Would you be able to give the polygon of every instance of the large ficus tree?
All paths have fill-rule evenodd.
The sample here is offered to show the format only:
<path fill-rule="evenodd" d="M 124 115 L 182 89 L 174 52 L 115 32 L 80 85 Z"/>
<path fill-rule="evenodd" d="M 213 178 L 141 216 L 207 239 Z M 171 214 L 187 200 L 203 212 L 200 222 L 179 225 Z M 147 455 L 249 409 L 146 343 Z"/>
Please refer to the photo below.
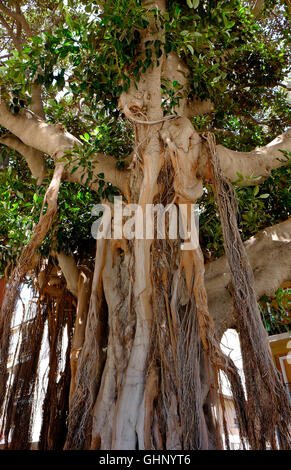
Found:
<path fill-rule="evenodd" d="M 32 398 L 37 381 L 41 342 L 47 325 L 50 352 L 49 368 L 39 448 L 43 449 L 214 449 L 222 447 L 221 433 L 228 446 L 226 421 L 216 419 L 225 412 L 220 387 L 221 372 L 226 375 L 232 388 L 242 442 L 254 449 L 290 447 L 290 405 L 269 352 L 268 340 L 260 318 L 257 300 L 264 295 L 273 295 L 284 281 L 290 280 L 290 165 L 291 134 L 288 128 L 288 85 L 286 79 L 288 60 L 288 1 L 161 0 L 151 1 L 119 0 L 66 2 L 2 0 L 0 4 L 1 69 L 0 137 L 1 151 L 1 270 L 8 282 L 0 316 L 2 431 L 11 449 L 28 448 L 33 417 Z M 195 202 L 200 206 L 200 243 L 191 250 L 181 250 L 181 239 L 98 239 L 96 244 L 90 233 L 92 205 L 101 201 L 110 204 L 118 194 L 124 203 L 139 204 L 145 215 L 146 204 L 184 204 L 190 209 Z M 10 377 L 7 368 L 11 322 L 23 282 L 30 282 L 37 298 L 37 307 L 24 323 L 18 360 Z M 245 374 L 245 386 L 232 362 L 220 349 L 220 338 L 229 327 L 239 330 Z M 62 371 L 60 361 L 64 331 L 67 336 L 66 362 Z"/>

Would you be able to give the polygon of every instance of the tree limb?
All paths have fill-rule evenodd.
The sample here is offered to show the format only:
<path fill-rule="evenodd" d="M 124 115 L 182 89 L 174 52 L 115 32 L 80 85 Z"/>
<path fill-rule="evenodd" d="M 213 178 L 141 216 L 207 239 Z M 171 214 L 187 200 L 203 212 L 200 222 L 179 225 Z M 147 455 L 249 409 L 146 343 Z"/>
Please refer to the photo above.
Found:
<path fill-rule="evenodd" d="M 82 145 L 80 141 L 71 134 L 65 130 L 62 124 L 48 124 L 32 112 L 26 109 L 17 115 L 13 115 L 8 109 L 5 103 L 0 103 L 0 124 L 20 139 L 22 143 L 39 151 L 49 155 L 57 162 L 58 160 L 58 155 L 64 155 L 64 153 Z M 127 185 L 128 171 L 118 170 L 116 166 L 116 161 L 113 157 L 100 154 L 96 154 L 93 158 L 93 180 L 100 173 L 104 173 L 105 179 L 121 190 L 125 195 L 127 191 Z M 73 163 L 68 163 L 64 176 L 67 181 L 84 184 L 89 173 L 81 167 L 77 159 Z M 92 183 L 91 187 L 94 191 L 99 188 L 98 183 Z M 74 167 L 78 167 L 77 172 L 70 174 Z"/>
<path fill-rule="evenodd" d="M 255 0 L 250 3 L 252 3 L 251 8 L 251 13 L 255 16 L 253 17 L 258 17 L 261 11 L 264 6 L 264 0 Z"/>
<path fill-rule="evenodd" d="M 205 100 L 201 100 L 195 96 L 191 99 L 187 99 L 186 97 L 189 93 L 189 70 L 188 68 L 175 52 L 171 52 L 164 61 L 163 66 L 162 73 L 162 77 L 172 83 L 176 80 L 182 87 L 181 92 L 185 97 L 179 101 L 179 106 L 173 109 L 178 113 L 190 119 L 195 116 L 209 113 L 214 110 L 214 105 L 209 99 Z"/>
<path fill-rule="evenodd" d="M 35 149 L 26 145 L 18 138 L 12 135 L 6 135 L 0 139 L 0 143 L 14 150 L 15 150 L 23 156 L 27 163 L 31 172 L 32 176 L 36 179 L 38 184 L 42 182 L 46 173 L 46 165 L 44 157 L 42 153 Z"/>
<path fill-rule="evenodd" d="M 45 120 L 45 114 L 43 106 L 42 93 L 42 88 L 40 84 L 35 82 L 32 86 L 32 97 L 31 95 L 32 101 L 30 107 L 33 112 L 37 115 L 44 120 Z"/>
<path fill-rule="evenodd" d="M 68 256 L 62 251 L 60 252 L 52 253 L 57 257 L 58 263 L 61 269 L 66 281 L 67 285 L 67 289 L 73 294 L 76 299 L 78 295 L 78 287 L 79 271 L 77 267 L 74 259 L 72 255 Z"/>
<path fill-rule="evenodd" d="M 31 29 L 29 25 L 21 11 L 21 8 L 19 4 L 16 5 L 16 13 L 9 10 L 0 2 L 0 9 L 9 15 L 13 18 L 18 18 L 17 23 L 17 34 L 14 33 L 13 28 L 11 28 L 4 18 L 0 14 L 0 21 L 7 31 L 9 35 L 12 40 L 14 45 L 19 52 L 22 48 L 21 31 L 22 27 L 24 28 L 28 37 L 31 37 L 33 34 Z M 43 105 L 41 89 L 41 85 L 38 83 L 32 83 L 32 100 L 31 109 L 35 114 L 39 116 L 43 119 L 45 119 L 45 115 Z"/>
<path fill-rule="evenodd" d="M 246 186 L 261 183 L 270 175 L 271 170 L 275 169 L 288 164 L 288 162 L 280 150 L 291 150 L 291 128 L 264 147 L 257 148 L 250 152 L 237 152 L 220 145 L 216 147 L 223 173 L 230 181 L 235 182 L 241 186 Z M 201 176 L 206 177 L 206 158 L 207 160 L 206 150 L 203 150 L 200 165 Z M 238 172 L 243 176 L 243 180 L 238 183 Z"/>
<path fill-rule="evenodd" d="M 287 91 L 291 91 L 291 84 L 289 80 L 287 84 L 281 83 L 283 82 L 278 82 L 277 85 L 278 86 L 285 88 Z"/>
<path fill-rule="evenodd" d="M 263 230 L 244 243 L 247 253 L 249 261 L 253 270 L 255 282 L 255 289 L 258 299 L 264 295 L 273 295 L 283 282 L 291 279 L 291 217 L 286 221 Z M 230 290 L 230 273 L 225 254 L 224 256 L 205 265 L 205 278 L 209 310 L 215 321 L 217 331 L 221 336 L 225 330 L 235 326 L 235 319 L 232 298 Z"/>
<path fill-rule="evenodd" d="M 21 50 L 21 41 L 18 37 L 14 32 L 2 15 L 0 15 L 0 23 L 3 25 L 13 42 L 13 43 L 17 50 Z"/>
<path fill-rule="evenodd" d="M 15 19 L 16 21 L 20 23 L 28 37 L 34 36 L 33 35 L 33 33 L 23 14 L 19 8 L 19 12 L 11 10 L 0 2 L 0 10 L 4 13 L 11 18 Z"/>

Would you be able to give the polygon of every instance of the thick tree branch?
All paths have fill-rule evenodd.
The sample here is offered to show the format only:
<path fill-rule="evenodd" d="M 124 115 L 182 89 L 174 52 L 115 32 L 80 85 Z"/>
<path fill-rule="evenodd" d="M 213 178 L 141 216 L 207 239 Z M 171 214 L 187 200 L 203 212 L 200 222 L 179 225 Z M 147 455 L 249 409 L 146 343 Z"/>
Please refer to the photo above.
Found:
<path fill-rule="evenodd" d="M 20 9 L 21 8 L 18 8 L 18 12 L 16 11 L 11 10 L 0 2 L 0 10 L 8 16 L 13 19 L 20 23 L 28 37 L 32 37 L 33 33 L 23 14 Z"/>
<path fill-rule="evenodd" d="M 17 50 L 21 50 L 21 41 L 19 37 L 15 34 L 13 30 L 9 25 L 2 15 L 0 15 L 0 23 L 3 25 L 10 37 L 13 42 L 13 43 Z"/>
<path fill-rule="evenodd" d="M 71 134 L 67 132 L 61 124 L 48 124 L 32 112 L 28 110 L 23 110 L 19 115 L 13 115 L 8 109 L 5 103 L 0 103 L 0 125 L 6 128 L 21 140 L 26 145 L 51 156 L 57 162 L 58 155 L 63 155 L 66 151 L 70 151 L 77 147 L 81 146 L 81 142 Z M 105 179 L 121 190 L 125 195 L 127 191 L 127 185 L 128 171 L 117 170 L 116 161 L 113 157 L 100 154 L 96 154 L 93 158 L 93 181 L 99 173 L 104 173 Z M 87 172 L 79 164 L 78 159 L 68 165 L 63 177 L 68 181 L 83 184 L 87 178 Z M 93 183 L 91 186 L 93 190 L 97 190 L 99 187 L 98 183 Z M 71 175 L 71 172 L 75 166 L 79 166 L 76 172 Z"/>
<path fill-rule="evenodd" d="M 15 34 L 12 27 L 9 25 L 2 15 L 0 15 L 0 21 L 8 33 L 13 42 L 14 45 L 19 52 L 22 48 L 22 41 L 21 37 L 22 27 L 24 28 L 26 33 L 28 37 L 32 37 L 33 33 L 29 25 L 21 11 L 21 8 L 19 4 L 16 5 L 16 13 L 9 10 L 0 2 L 0 9 L 13 18 L 17 20 L 17 33 Z M 40 83 L 33 83 L 32 88 L 32 99 L 31 110 L 37 115 L 43 119 L 45 119 L 45 115 L 43 105 L 41 87 Z"/>
<path fill-rule="evenodd" d="M 162 77 L 170 82 L 170 84 L 176 81 L 184 87 L 180 91 L 186 98 L 189 94 L 189 69 L 179 57 L 176 53 L 172 52 L 164 60 L 162 72 Z M 201 101 L 198 97 L 194 97 L 191 99 L 184 98 L 180 100 L 179 105 L 175 110 L 178 114 L 191 119 L 192 117 L 212 112 L 214 109 L 213 103 L 209 100 L 205 100 Z"/>
<path fill-rule="evenodd" d="M 116 158 L 97 153 L 92 158 L 93 181 L 99 173 L 104 173 L 105 177 L 105 181 L 112 183 L 112 185 L 116 186 L 124 195 L 128 195 L 128 184 L 129 170 L 119 170 L 116 165 Z M 88 172 L 79 165 L 78 168 L 72 175 L 71 170 L 79 164 L 77 160 L 69 166 L 64 174 L 64 178 L 66 181 L 83 185 L 88 177 Z M 99 182 L 93 182 L 89 184 L 89 185 L 92 190 L 97 191 L 99 188 Z"/>
<path fill-rule="evenodd" d="M 32 101 L 30 107 L 32 111 L 42 119 L 45 120 L 45 114 L 43 106 L 42 93 L 42 88 L 40 84 L 36 83 L 35 82 L 32 86 L 32 97 L 31 95 Z"/>
<path fill-rule="evenodd" d="M 7 8 L 0 2 L 0 10 L 4 11 L 8 15 L 16 20 L 17 33 L 15 34 L 13 29 L 0 14 L 0 21 L 7 31 L 9 35 L 12 40 L 14 45 L 19 52 L 22 48 L 22 40 L 21 38 L 22 28 L 26 31 L 27 37 L 31 37 L 33 34 L 32 30 L 29 25 L 22 13 L 21 8 L 19 4 L 16 5 L 16 12 L 11 11 Z M 32 100 L 31 109 L 35 114 L 39 116 L 43 119 L 45 119 L 45 115 L 43 105 L 41 89 L 41 85 L 35 82 L 32 86 Z"/>
<path fill-rule="evenodd" d="M 278 86 L 285 88 L 287 91 L 291 91 L 291 83 L 289 80 L 287 84 L 281 83 L 283 82 L 279 82 L 275 85 Z"/>
<path fill-rule="evenodd" d="M 187 105 L 185 111 L 185 116 L 189 118 L 193 118 L 194 116 L 198 116 L 204 114 L 208 114 L 214 111 L 214 105 L 209 99 L 201 101 L 199 98 L 193 98 L 192 100 L 188 100 Z"/>
<path fill-rule="evenodd" d="M 46 165 L 44 157 L 42 153 L 35 149 L 26 145 L 18 138 L 12 135 L 6 135 L 0 139 L 0 143 L 14 150 L 15 150 L 23 156 L 27 163 L 31 172 L 32 176 L 36 179 L 38 184 L 41 184 L 46 173 Z"/>
<path fill-rule="evenodd" d="M 66 281 L 67 285 L 67 289 L 73 294 L 76 299 L 78 295 L 78 287 L 79 271 L 77 267 L 74 259 L 72 255 L 68 256 L 62 250 L 61 252 L 53 253 L 57 258 L 59 266 L 61 269 Z"/>
<path fill-rule="evenodd" d="M 249 260 L 254 273 L 255 283 L 255 289 L 258 299 L 264 295 L 273 295 L 283 282 L 291 279 L 291 217 L 288 220 L 263 230 L 256 235 L 245 242 L 245 246 Z M 231 294 L 230 289 L 230 274 L 226 256 L 224 256 L 206 265 L 205 278 L 209 306 L 210 312 L 215 321 L 217 331 L 221 336 L 227 328 L 235 327 L 235 319 Z"/>
<path fill-rule="evenodd" d="M 270 174 L 271 170 L 276 169 L 289 163 L 280 150 L 291 150 L 291 128 L 264 147 L 257 148 L 250 152 L 237 152 L 220 145 L 217 146 L 217 151 L 223 173 L 231 182 L 238 182 L 238 172 L 243 176 L 243 180 L 237 183 L 242 186 L 257 184 L 265 180 Z M 200 164 L 200 168 L 201 176 L 206 177 L 206 170 L 207 148 L 202 153 Z"/>
<path fill-rule="evenodd" d="M 53 156 L 58 153 L 62 153 L 68 150 L 72 150 L 75 146 L 79 146 L 80 142 L 73 136 L 64 130 L 63 126 L 58 124 L 56 125 L 46 123 L 40 118 L 32 112 L 28 110 L 24 110 L 17 115 L 13 115 L 8 109 L 5 103 L 3 101 L 0 105 L 0 124 L 20 139 L 23 143 L 49 155 Z"/>
<path fill-rule="evenodd" d="M 251 2 L 251 12 L 255 17 L 259 16 L 260 13 L 264 6 L 264 0 L 255 0 Z"/>

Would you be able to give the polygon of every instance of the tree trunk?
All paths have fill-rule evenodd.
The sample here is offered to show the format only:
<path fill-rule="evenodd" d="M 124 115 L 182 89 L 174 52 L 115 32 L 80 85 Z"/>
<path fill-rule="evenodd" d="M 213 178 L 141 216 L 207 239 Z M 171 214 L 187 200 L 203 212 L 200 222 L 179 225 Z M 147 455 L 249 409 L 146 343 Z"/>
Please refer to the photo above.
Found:
<path fill-rule="evenodd" d="M 96 262 L 84 341 L 77 368 L 74 391 L 71 397 L 67 449 L 218 449 L 222 447 L 220 428 L 213 411 L 219 404 L 219 369 L 224 370 L 236 391 L 241 437 L 248 435 L 244 393 L 234 366 L 221 352 L 213 321 L 208 312 L 207 297 L 204 282 L 204 260 L 200 247 L 191 240 L 192 250 L 182 250 L 182 239 L 171 240 L 168 225 L 166 239 L 139 238 L 116 240 L 97 240 Z M 206 160 L 201 138 L 194 129 L 185 112 L 186 102 L 182 103 L 178 111 L 181 116 L 164 117 L 162 112 L 161 79 L 164 72 L 176 74 L 176 63 L 171 64 L 173 57 L 162 57 L 143 74 L 138 84 L 121 95 L 119 108 L 133 123 L 135 130 L 135 147 L 130 168 L 129 188 L 126 194 L 127 203 L 138 204 L 142 212 L 141 220 L 146 221 L 146 206 L 152 204 L 185 204 L 186 215 L 182 223 L 185 234 L 192 205 L 203 195 L 202 177 L 207 178 L 211 163 Z M 153 21 L 141 39 L 141 53 L 147 40 L 157 39 L 163 41 L 163 34 Z M 164 1 L 158 1 L 159 9 L 165 9 Z"/>
<path fill-rule="evenodd" d="M 169 222 L 166 222 L 166 238 L 132 237 L 97 240 L 94 275 L 83 270 L 80 274 L 70 258 L 57 253 L 59 264 L 67 281 L 67 287 L 77 298 L 77 312 L 70 360 L 71 372 L 70 390 L 67 382 L 61 385 L 69 394 L 69 413 L 66 449 L 179 449 L 222 449 L 221 430 L 214 411 L 220 404 L 219 370 L 225 371 L 236 394 L 236 403 L 242 439 L 248 437 L 248 410 L 241 382 L 231 361 L 222 354 L 219 345 L 219 337 L 224 332 L 220 322 L 219 335 L 215 332 L 214 321 L 209 314 L 204 277 L 204 258 L 196 238 L 190 240 L 191 249 L 184 249 L 186 235 L 171 239 Z M 133 123 L 135 131 L 135 147 L 129 171 L 123 173 L 116 170 L 115 162 L 98 155 L 96 172 L 106 169 L 112 183 L 117 185 L 129 204 L 138 205 L 145 230 L 148 205 L 184 205 L 185 211 L 181 221 L 184 234 L 187 230 L 193 205 L 203 194 L 203 178 L 208 180 L 211 166 L 201 139 L 188 118 L 189 111 L 186 99 L 179 104 L 178 115 L 163 117 L 161 89 L 161 80 L 165 74 L 174 78 L 178 71 L 177 56 L 161 56 L 142 76 L 139 82 L 120 96 L 119 108 Z M 2 142 L 26 154 L 26 161 L 35 160 L 35 151 L 49 154 L 57 161 L 64 153 L 80 143 L 60 127 L 47 124 L 32 114 L 16 117 L 8 115 L 6 107 L 0 105 L 0 122 L 5 118 L 7 128 L 22 142 Z M 279 150 L 290 144 L 290 131 L 278 142 L 272 143 L 261 151 L 251 152 L 247 155 L 233 152 L 220 146 L 217 151 L 224 173 L 236 180 L 237 166 L 246 178 L 252 164 L 255 176 L 267 177 L 271 168 L 281 165 L 277 160 Z M 17 279 L 27 271 L 33 253 L 50 227 L 57 208 L 57 193 L 61 178 L 79 182 L 79 170 L 70 176 L 59 163 L 55 177 L 58 181 L 51 189 L 52 206 L 38 224 L 39 232 L 21 259 L 24 266 Z M 52 368 L 46 403 L 47 416 L 42 429 L 42 448 L 53 448 L 55 443 L 53 433 L 57 405 L 49 416 L 49 399 L 55 395 L 56 371 Z M 163 42 L 163 32 L 153 20 L 147 30 L 142 33 L 140 53 L 145 53 L 145 43 L 157 39 Z M 60 400 L 62 413 L 59 423 L 60 435 L 56 437 L 57 445 L 63 444 L 63 426 L 67 403 L 62 395 Z M 196 108 L 203 109 L 210 106 L 196 98 Z M 42 165 L 39 161 L 34 173 L 42 176 Z M 7 299 L 2 314 L 13 309 Z M 160 9 L 165 9 L 165 0 L 155 1 Z M 57 335 L 53 342 L 56 356 L 58 340 Z M 180 82 L 187 88 L 184 71 Z M 5 358 L 9 351 L 5 342 L 3 349 Z M 4 317 L 2 330 L 8 325 Z M 70 365 L 67 354 L 66 369 Z M 22 137 L 23 125 L 27 132 Z"/>
<path fill-rule="evenodd" d="M 217 425 L 209 410 L 210 385 L 215 379 L 208 370 L 207 341 L 201 340 L 203 316 L 199 310 L 207 309 L 206 296 L 203 283 L 204 262 L 200 250 L 180 251 L 181 240 L 124 239 L 120 241 L 98 240 L 95 271 L 85 337 L 76 378 L 76 386 L 72 399 L 66 448 L 119 449 L 200 449 L 217 448 L 221 446 Z M 134 86 L 120 98 L 120 108 L 136 121 L 135 126 L 136 144 L 131 168 L 130 191 L 130 203 L 137 204 L 142 208 L 144 221 L 147 204 L 161 203 L 165 206 L 173 202 L 185 204 L 187 208 L 200 197 L 203 191 L 201 178 L 195 177 L 201 140 L 186 117 L 171 121 L 163 118 L 161 103 L 161 87 L 162 59 L 159 64 L 151 68 L 143 75 L 137 90 Z M 104 335 L 104 320 L 105 310 L 108 317 L 108 343 L 102 351 L 101 329 Z M 142 40 L 143 44 L 151 34 L 161 37 L 152 24 Z M 157 124 L 139 123 L 145 113 L 149 122 Z M 80 400 L 86 401 L 86 406 L 80 407 Z M 197 275 L 194 282 L 194 269 Z"/>

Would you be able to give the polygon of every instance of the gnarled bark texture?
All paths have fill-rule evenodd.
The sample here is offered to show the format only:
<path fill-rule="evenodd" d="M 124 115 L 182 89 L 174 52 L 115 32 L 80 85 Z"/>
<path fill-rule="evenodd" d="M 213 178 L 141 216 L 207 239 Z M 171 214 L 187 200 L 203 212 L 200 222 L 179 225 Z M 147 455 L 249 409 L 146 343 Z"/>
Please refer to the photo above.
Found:
<path fill-rule="evenodd" d="M 170 239 L 167 226 L 167 239 L 145 239 L 97 240 L 94 274 L 84 267 L 76 268 L 73 259 L 62 253 L 54 253 L 68 290 L 76 298 L 76 315 L 74 334 L 69 334 L 65 369 L 62 381 L 58 383 L 56 362 L 60 343 L 60 332 L 67 324 L 67 331 L 72 331 L 66 315 L 60 310 L 58 321 L 49 312 L 51 345 L 49 382 L 44 407 L 44 417 L 41 435 L 41 448 L 94 449 L 222 449 L 221 427 L 214 412 L 220 401 L 219 371 L 225 371 L 233 389 L 242 440 L 261 450 L 269 444 L 275 449 L 278 445 L 273 433 L 280 431 L 279 447 L 286 448 L 290 445 L 290 417 L 283 415 L 280 425 L 266 413 L 268 397 L 264 395 L 260 419 L 253 415 L 252 394 L 246 397 L 234 364 L 222 354 L 219 345 L 220 337 L 228 327 L 242 325 L 239 301 L 233 304 L 230 286 L 233 265 L 224 257 L 205 267 L 201 248 L 192 241 L 191 250 L 181 250 L 182 238 Z M 200 101 L 198 97 L 182 102 L 178 110 L 179 116 L 164 119 L 162 110 L 161 79 L 185 75 L 180 61 L 173 54 L 160 57 L 159 63 L 147 69 L 138 84 L 121 95 L 118 108 L 133 122 L 136 142 L 129 170 L 118 171 L 113 159 L 100 154 L 94 157 L 94 173 L 104 172 L 106 179 L 119 188 L 127 203 L 139 204 L 145 222 L 147 204 L 184 204 L 187 212 L 182 222 L 185 233 L 191 207 L 203 194 L 203 180 L 213 176 L 207 144 L 195 130 L 188 117 L 213 109 L 211 103 Z M 81 143 L 59 125 L 52 125 L 26 109 L 14 117 L 3 102 L 0 106 L 0 123 L 11 132 L 0 142 L 15 149 L 25 157 L 35 178 L 42 178 L 45 171 L 43 155 L 50 154 L 55 162 L 55 173 L 46 195 L 47 211 L 42 215 L 31 242 L 25 249 L 11 280 L 12 291 L 6 293 L 0 316 L 2 384 L 0 390 L 0 402 L 5 402 L 7 372 L 8 332 L 20 282 L 29 269 L 34 268 L 33 256 L 53 222 L 57 207 L 58 190 L 62 179 L 81 183 L 82 170 L 78 169 L 72 176 L 60 157 Z M 246 262 L 242 262 L 241 275 L 252 291 L 252 305 L 256 305 L 254 296 L 272 292 L 285 280 L 290 279 L 290 264 L 285 261 L 279 263 L 279 253 L 290 253 L 290 220 L 265 231 L 244 244 L 254 272 L 255 285 Z M 267 146 L 249 153 L 235 152 L 218 145 L 215 151 L 223 176 L 234 182 L 239 171 L 244 177 L 242 184 L 254 184 L 253 176 L 264 179 L 272 169 L 284 164 L 280 150 L 291 150 L 291 138 L 289 130 Z M 142 33 L 141 54 L 147 41 L 154 38 L 163 41 L 163 33 L 154 22 Z M 247 368 L 251 394 L 255 383 L 262 383 L 262 376 L 271 370 Z M 289 404 L 276 375 L 272 392 L 276 393 L 276 404 Z M 259 334 L 257 344 L 252 344 L 254 352 L 264 344 L 262 364 L 270 364 L 270 352 Z M 242 261 L 246 260 L 241 240 L 236 239 Z M 68 429 L 64 432 L 64 417 L 69 406 Z M 58 290 L 48 284 L 47 288 L 58 299 Z M 165 8 L 165 0 L 155 2 L 161 10 Z M 257 311 L 248 310 L 248 320 Z M 35 90 L 36 102 L 39 102 L 39 90 Z M 61 434 L 54 437 L 54 425 Z M 188 86 L 186 78 L 182 83 L 186 91 Z M 270 432 L 262 436 L 262 430 L 269 428 Z M 67 382 L 69 363 L 71 379 Z M 245 337 L 245 349 L 250 337 Z M 55 385 L 60 390 L 56 398 Z M 286 426 L 283 436 L 281 423 Z"/>

